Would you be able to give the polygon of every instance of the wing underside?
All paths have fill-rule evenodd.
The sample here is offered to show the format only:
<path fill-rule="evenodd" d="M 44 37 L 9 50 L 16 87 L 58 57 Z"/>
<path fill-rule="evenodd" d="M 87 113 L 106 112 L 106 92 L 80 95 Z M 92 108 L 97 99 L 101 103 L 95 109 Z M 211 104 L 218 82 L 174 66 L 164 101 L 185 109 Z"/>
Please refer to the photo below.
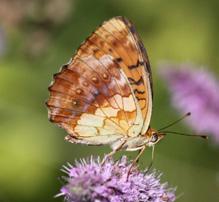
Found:
<path fill-rule="evenodd" d="M 137 35 L 133 25 L 126 19 L 121 17 L 117 17 L 103 23 L 80 47 L 70 62 L 62 68 L 60 72 L 54 75 L 54 80 L 49 88 L 50 96 L 47 105 L 49 109 L 49 119 L 66 130 L 70 134 L 65 138 L 72 142 L 84 143 L 97 145 L 100 144 L 109 144 L 119 140 L 125 137 L 136 136 L 148 130 L 151 113 L 152 103 L 152 92 L 151 73 L 148 59 L 142 43 Z"/>

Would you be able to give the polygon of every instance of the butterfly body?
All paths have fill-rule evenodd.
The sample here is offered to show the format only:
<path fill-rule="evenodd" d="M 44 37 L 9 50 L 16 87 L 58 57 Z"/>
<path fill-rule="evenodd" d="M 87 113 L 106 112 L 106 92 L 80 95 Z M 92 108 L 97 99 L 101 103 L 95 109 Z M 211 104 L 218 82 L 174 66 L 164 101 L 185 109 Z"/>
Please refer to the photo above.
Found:
<path fill-rule="evenodd" d="M 65 139 L 70 142 L 92 145 L 110 145 L 113 150 L 124 149 L 129 151 L 140 150 L 146 146 L 152 146 L 164 136 L 153 129 L 149 128 L 152 110 L 152 100 L 153 96 L 151 71 L 149 61 L 143 44 L 139 38 L 133 25 L 130 21 L 122 17 L 116 17 L 105 22 L 94 32 L 86 40 L 79 48 L 68 64 L 64 65 L 60 72 L 54 75 L 54 80 L 49 88 L 50 96 L 47 102 L 47 106 L 49 110 L 49 116 L 50 120 L 66 130 L 68 134 Z M 154 139 L 156 133 L 156 138 Z"/>

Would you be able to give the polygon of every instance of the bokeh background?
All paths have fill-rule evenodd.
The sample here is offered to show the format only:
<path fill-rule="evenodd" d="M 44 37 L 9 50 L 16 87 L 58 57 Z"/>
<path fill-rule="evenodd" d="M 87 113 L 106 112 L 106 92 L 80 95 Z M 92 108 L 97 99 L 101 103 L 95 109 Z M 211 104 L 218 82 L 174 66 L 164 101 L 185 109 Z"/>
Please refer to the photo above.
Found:
<path fill-rule="evenodd" d="M 67 62 L 81 42 L 103 21 L 118 15 L 125 16 L 133 21 L 148 51 L 152 67 L 154 83 L 154 104 L 152 122 L 152 127 L 160 127 L 181 116 L 171 107 L 170 98 L 166 86 L 157 73 L 157 67 L 160 62 L 165 61 L 177 63 L 191 62 L 197 65 L 206 66 L 219 79 L 219 11 L 219 0 L 171 0 L 167 1 L 157 0 L 113 0 L 109 1 L 95 0 L 0 0 L 0 188 L 0 201 L 7 202 L 62 201 L 62 198 L 52 198 L 58 192 L 63 182 L 59 179 L 62 174 L 60 170 L 61 166 L 67 162 L 72 162 L 76 159 L 92 155 L 102 155 L 110 151 L 109 147 L 91 147 L 67 143 L 63 139 L 66 133 L 47 120 L 47 110 L 44 103 L 48 96 L 47 88 L 54 74 L 62 64 Z M 205 202 L 209 201 L 214 202 L 219 201 L 219 145 L 215 144 L 212 138 L 208 141 L 172 135 L 167 137 L 156 147 L 154 167 L 164 173 L 161 181 L 168 181 L 171 187 L 177 187 L 178 202 Z M 151 157 L 151 151 L 147 150 L 140 161 L 141 167 L 145 167 L 149 164 Z M 178 131 L 190 132 L 192 131 L 182 123 L 174 127 Z M 118 158 L 124 153 L 131 158 L 135 157 L 135 152 L 131 153 L 120 152 L 114 158 Z"/>

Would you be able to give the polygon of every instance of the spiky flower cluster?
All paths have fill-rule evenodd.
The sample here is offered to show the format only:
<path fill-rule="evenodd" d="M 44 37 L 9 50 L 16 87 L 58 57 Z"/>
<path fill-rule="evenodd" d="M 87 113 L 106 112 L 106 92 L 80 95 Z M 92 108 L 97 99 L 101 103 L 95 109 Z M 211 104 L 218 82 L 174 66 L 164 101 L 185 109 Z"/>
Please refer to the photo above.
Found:
<path fill-rule="evenodd" d="M 155 202 L 171 202 L 175 200 L 175 190 L 167 187 L 167 183 L 162 184 L 160 181 L 161 174 L 159 174 L 154 171 L 149 173 L 141 172 L 138 168 L 134 166 L 127 180 L 127 176 L 130 165 L 126 157 L 123 157 L 115 163 L 112 159 L 107 159 L 105 163 L 101 166 L 100 160 L 91 157 L 88 161 L 82 160 L 80 162 L 76 162 L 76 166 L 69 165 L 64 167 L 63 171 L 67 174 L 66 180 L 66 184 L 62 187 L 60 193 L 56 196 L 64 196 L 66 202 L 148 202 L 146 201 Z"/>

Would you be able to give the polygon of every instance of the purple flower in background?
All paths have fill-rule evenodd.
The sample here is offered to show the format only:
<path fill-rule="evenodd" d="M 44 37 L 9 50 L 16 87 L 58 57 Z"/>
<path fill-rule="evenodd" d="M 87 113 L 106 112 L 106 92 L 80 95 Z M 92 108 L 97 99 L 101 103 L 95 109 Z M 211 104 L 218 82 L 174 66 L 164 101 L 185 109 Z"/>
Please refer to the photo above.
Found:
<path fill-rule="evenodd" d="M 171 202 L 175 200 L 175 189 L 167 188 L 167 183 L 162 184 L 160 181 L 161 174 L 155 173 L 155 171 L 145 174 L 145 172 L 139 171 L 137 167 L 133 167 L 128 179 L 127 181 L 127 175 L 129 168 L 131 164 L 129 164 L 126 157 L 122 157 L 119 161 L 115 162 L 111 159 L 107 159 L 105 163 L 102 166 L 99 159 L 95 159 L 91 157 L 88 161 L 82 160 L 80 162 L 76 162 L 76 166 L 69 165 L 64 167 L 63 171 L 67 174 L 66 180 L 67 184 L 62 187 L 60 193 L 56 196 L 64 196 L 66 202 L 135 202 L 144 202 L 148 201 L 153 202 Z"/>
<path fill-rule="evenodd" d="M 191 117 L 187 118 L 186 121 L 197 133 L 209 133 L 213 135 L 219 144 L 219 81 L 210 73 L 206 70 L 200 69 L 195 69 L 190 65 L 183 64 L 185 65 L 179 65 L 179 68 L 174 68 L 177 66 L 171 65 L 162 66 L 161 73 L 162 77 L 167 81 L 172 97 L 172 103 L 174 107 L 183 113 L 191 112 Z"/>

